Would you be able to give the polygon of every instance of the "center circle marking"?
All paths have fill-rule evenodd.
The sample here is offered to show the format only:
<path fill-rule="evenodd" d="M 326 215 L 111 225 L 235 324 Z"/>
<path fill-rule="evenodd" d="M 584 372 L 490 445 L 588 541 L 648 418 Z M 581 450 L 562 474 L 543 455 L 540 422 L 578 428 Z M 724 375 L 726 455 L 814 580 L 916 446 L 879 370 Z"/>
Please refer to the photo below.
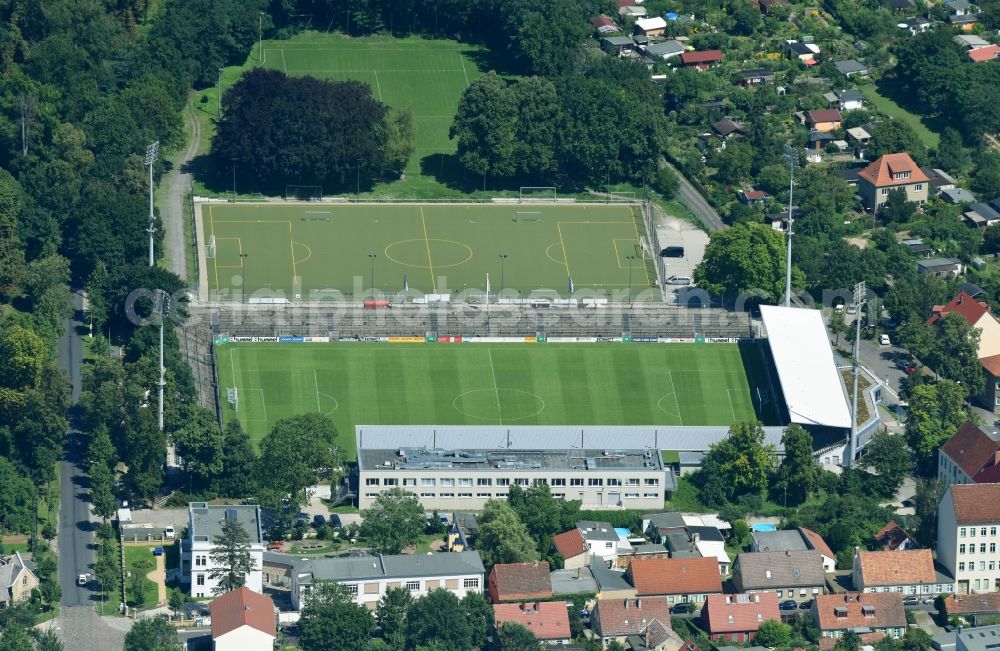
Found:
<path fill-rule="evenodd" d="M 385 247 L 384 254 L 386 258 L 401 265 L 415 268 L 428 269 L 442 269 L 460 266 L 472 259 L 474 252 L 468 245 L 456 241 L 438 238 L 415 238 L 394 242 Z M 419 260 L 428 258 L 428 245 L 432 248 L 437 248 L 438 252 L 437 257 L 445 262 L 440 264 L 435 260 L 433 265 L 405 262 L 406 258 Z M 432 261 L 436 256 L 432 249 L 431 254 Z"/>
<path fill-rule="evenodd" d="M 453 401 L 453 408 L 460 413 L 472 419 L 490 422 L 511 422 L 523 420 L 533 417 L 541 413 L 546 407 L 545 401 L 538 395 L 525 390 L 501 388 L 497 389 L 476 389 L 459 394 Z M 534 411 L 520 415 L 516 415 L 516 407 L 505 405 L 505 396 L 509 396 L 513 399 L 524 400 L 525 397 L 534 401 Z M 500 412 L 499 416 L 481 416 L 471 411 L 479 411 L 478 407 L 482 404 L 482 410 L 492 414 L 497 413 L 497 404 L 499 394 Z M 514 416 L 509 416 L 507 412 L 514 412 Z M 532 408 L 528 406 L 525 410 Z"/>

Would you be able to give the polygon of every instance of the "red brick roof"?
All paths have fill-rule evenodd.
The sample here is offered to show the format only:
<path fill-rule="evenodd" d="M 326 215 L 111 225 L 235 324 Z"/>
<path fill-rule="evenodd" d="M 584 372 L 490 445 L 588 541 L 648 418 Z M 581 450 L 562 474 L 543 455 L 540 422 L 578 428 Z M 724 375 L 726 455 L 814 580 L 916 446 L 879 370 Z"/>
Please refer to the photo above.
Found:
<path fill-rule="evenodd" d="M 975 325 L 984 314 L 989 311 L 989 306 L 984 302 L 980 302 L 963 290 L 958 293 L 950 302 L 943 306 L 935 306 L 932 316 L 928 320 L 928 324 L 933 325 L 945 315 L 952 313 L 956 313 L 962 316 L 965 321 L 970 325 Z"/>
<path fill-rule="evenodd" d="M 928 178 L 907 153 L 886 154 L 880 157 L 859 173 L 859 178 L 863 179 L 876 187 L 884 187 L 904 185 L 915 183 L 928 182 Z M 909 178 L 895 180 L 893 174 L 909 172 Z"/>
<path fill-rule="evenodd" d="M 984 357 L 979 360 L 982 367 L 992 375 L 995 377 L 1000 377 L 1000 355 L 992 355 L 994 356 Z"/>
<path fill-rule="evenodd" d="M 490 590 L 495 599 L 499 601 L 540 599 L 551 597 L 552 593 L 549 564 L 545 561 L 536 563 L 506 564 L 496 564 L 490 574 L 489 581 Z"/>
<path fill-rule="evenodd" d="M 704 594 L 721 593 L 722 589 L 718 560 L 713 556 L 703 558 L 668 558 L 648 559 L 636 558 L 630 562 L 627 572 L 639 596 L 650 595 Z"/>
<path fill-rule="evenodd" d="M 816 532 L 800 526 L 799 530 L 800 534 L 806 539 L 813 549 L 818 551 L 823 555 L 829 558 L 836 559 L 836 556 L 822 537 Z"/>
<path fill-rule="evenodd" d="M 556 550 L 562 555 L 563 559 L 567 559 L 572 558 L 587 552 L 585 541 L 579 529 L 574 528 L 569 531 L 561 533 L 553 537 L 553 544 Z"/>
<path fill-rule="evenodd" d="M 213 600 L 210 605 L 211 615 L 211 633 L 213 640 L 218 638 L 243 626 L 248 626 L 272 636 L 276 636 L 275 612 L 273 601 L 267 596 L 243 587 L 227 593 Z"/>
<path fill-rule="evenodd" d="M 685 52 L 681 54 L 682 62 L 686 65 L 694 65 L 721 62 L 724 58 L 723 52 L 719 50 L 704 50 L 706 51 Z"/>
<path fill-rule="evenodd" d="M 565 602 L 536 602 L 532 603 L 508 604 L 493 604 L 495 622 L 498 629 L 504 622 L 515 622 L 527 628 L 540 640 L 558 640 L 571 638 L 567 606 Z"/>
<path fill-rule="evenodd" d="M 927 584 L 934 584 L 938 578 L 934 568 L 932 552 L 928 549 L 911 550 L 879 551 L 862 551 L 858 552 L 863 580 L 865 588 L 873 586 L 897 586 Z"/>
<path fill-rule="evenodd" d="M 988 593 L 966 594 L 959 595 L 953 594 L 949 594 L 945 599 L 946 609 L 947 615 L 958 614 L 987 613 L 996 613 L 1000 612 L 1000 592 L 986 592 Z"/>
<path fill-rule="evenodd" d="M 768 620 L 780 620 L 777 592 L 763 592 L 750 594 L 708 595 L 701 613 L 701 618 L 710 634 L 757 631 L 762 622 Z"/>
<path fill-rule="evenodd" d="M 1000 46 L 992 43 L 991 45 L 971 50 L 967 53 L 970 59 L 974 62 L 982 62 L 997 59 L 1000 54 Z"/>
<path fill-rule="evenodd" d="M 763 200 L 770 196 L 766 191 L 760 190 L 750 190 L 748 191 L 743 191 L 742 193 L 746 201 Z"/>
<path fill-rule="evenodd" d="M 966 421 L 944 445 L 940 448 L 940 452 L 950 459 L 970 477 L 974 477 L 985 467 L 994 465 L 995 458 L 1000 449 L 1000 445 L 984 433 L 980 428 L 970 421 Z"/>
<path fill-rule="evenodd" d="M 600 599 L 591 617 L 598 621 L 602 636 L 620 636 L 640 633 L 655 620 L 670 628 L 669 605 L 665 597 L 649 597 L 640 599 Z"/>
<path fill-rule="evenodd" d="M 956 520 L 958 525 L 994 523 L 1000 521 L 1000 484 L 995 483 L 983 484 L 958 484 L 950 486 L 948 490 L 952 498 Z"/>
<path fill-rule="evenodd" d="M 907 540 L 911 538 L 895 521 L 891 521 L 875 534 L 874 539 L 878 545 L 891 551 L 895 550 Z"/>
<path fill-rule="evenodd" d="M 813 124 L 829 122 L 842 122 L 842 117 L 840 111 L 835 109 L 827 109 L 825 110 L 809 111 L 807 115 L 809 122 Z"/>
<path fill-rule="evenodd" d="M 590 19 L 591 24 L 596 28 L 607 27 L 617 27 L 616 23 L 608 17 L 601 15 Z"/>
<path fill-rule="evenodd" d="M 819 628 L 824 631 L 863 628 L 903 628 L 907 626 L 902 600 L 904 596 L 899 591 L 885 593 L 850 593 L 830 595 L 817 595 L 813 606 Z"/>

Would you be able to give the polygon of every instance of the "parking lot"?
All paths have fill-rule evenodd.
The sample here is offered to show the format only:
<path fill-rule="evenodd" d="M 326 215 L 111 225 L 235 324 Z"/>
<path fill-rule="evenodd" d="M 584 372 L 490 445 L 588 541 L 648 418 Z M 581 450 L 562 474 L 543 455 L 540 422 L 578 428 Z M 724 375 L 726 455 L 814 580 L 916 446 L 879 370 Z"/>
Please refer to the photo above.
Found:
<path fill-rule="evenodd" d="M 662 257 L 665 267 L 665 276 L 668 280 L 672 277 L 682 277 L 693 278 L 695 267 L 703 260 L 705 248 L 709 240 L 708 234 L 688 222 L 678 218 L 668 216 L 657 226 L 657 234 L 660 241 L 661 247 L 678 246 L 683 247 L 684 251 L 683 257 Z M 665 290 L 676 295 L 677 291 L 683 289 L 684 285 L 678 285 L 666 284 Z"/>

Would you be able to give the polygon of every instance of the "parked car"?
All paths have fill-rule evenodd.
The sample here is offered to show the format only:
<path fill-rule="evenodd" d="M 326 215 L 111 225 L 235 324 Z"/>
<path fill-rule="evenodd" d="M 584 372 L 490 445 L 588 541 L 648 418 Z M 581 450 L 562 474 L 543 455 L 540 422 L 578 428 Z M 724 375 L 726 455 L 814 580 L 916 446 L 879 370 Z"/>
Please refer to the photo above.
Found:
<path fill-rule="evenodd" d="M 798 608 L 802 610 L 807 610 L 812 608 L 814 601 L 815 600 L 808 600 L 799 604 Z"/>
<path fill-rule="evenodd" d="M 313 517 L 313 526 L 318 527 L 322 526 L 326 524 L 326 518 L 322 514 L 318 514 Z"/>
<path fill-rule="evenodd" d="M 267 548 L 268 551 L 279 551 L 283 549 L 283 541 L 272 541 L 268 543 Z"/>
<path fill-rule="evenodd" d="M 334 529 L 340 529 L 342 525 L 339 515 L 332 513 L 329 516 L 329 522 L 330 526 Z"/>
<path fill-rule="evenodd" d="M 174 539 L 176 534 L 174 527 L 169 524 L 164 530 L 164 536 L 169 539 Z"/>
<path fill-rule="evenodd" d="M 674 605 L 670 607 L 669 612 L 672 614 L 686 614 L 691 612 L 691 608 L 693 604 L 686 602 L 682 602 Z"/>
<path fill-rule="evenodd" d="M 690 285 L 692 282 L 692 278 L 689 276 L 674 275 L 666 279 L 666 284 L 675 285 Z"/>
<path fill-rule="evenodd" d="M 908 595 L 903 598 L 903 606 L 917 606 L 919 603 L 919 597 L 915 595 Z"/>
<path fill-rule="evenodd" d="M 88 583 L 87 574 L 80 574 L 78 575 L 77 584 L 80 586 L 84 586 Z"/>
<path fill-rule="evenodd" d="M 779 603 L 779 610 L 798 610 L 798 603 L 794 600 L 785 600 Z"/>
<path fill-rule="evenodd" d="M 879 337 L 879 341 L 880 345 L 886 346 L 891 345 L 891 341 L 888 334 L 881 334 Z"/>
<path fill-rule="evenodd" d="M 684 248 L 681 246 L 667 246 L 662 249 L 660 255 L 662 257 L 667 257 L 680 258 L 684 257 Z"/>

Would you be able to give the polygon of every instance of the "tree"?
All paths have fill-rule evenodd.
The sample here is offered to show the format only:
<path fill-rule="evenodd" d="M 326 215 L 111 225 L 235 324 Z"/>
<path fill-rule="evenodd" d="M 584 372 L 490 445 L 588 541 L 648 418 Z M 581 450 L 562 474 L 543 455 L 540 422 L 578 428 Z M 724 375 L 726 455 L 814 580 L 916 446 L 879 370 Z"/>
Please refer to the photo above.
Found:
<path fill-rule="evenodd" d="M 419 501 L 412 493 L 400 488 L 394 488 L 379 494 L 371 508 L 362 511 L 362 519 L 361 534 L 377 552 L 384 554 L 399 554 L 405 547 L 415 544 L 426 527 L 424 513 Z"/>
<path fill-rule="evenodd" d="M 712 233 L 703 260 L 695 269 L 695 279 L 699 286 L 713 294 L 732 297 L 742 294 L 755 294 L 766 300 L 777 301 L 783 293 L 784 283 L 785 249 L 782 234 L 767 226 L 756 223 L 742 223 L 729 229 Z"/>
<path fill-rule="evenodd" d="M 944 378 L 960 383 L 968 396 L 975 396 L 982 393 L 985 379 L 978 357 L 979 342 L 981 331 L 968 324 L 960 314 L 950 313 L 941 318 L 936 325 L 936 335 L 930 354 L 922 360 Z"/>
<path fill-rule="evenodd" d="M 223 432 L 222 455 L 222 471 L 215 479 L 215 487 L 220 495 L 232 498 L 245 497 L 253 494 L 256 489 L 256 481 L 255 474 L 245 470 L 256 466 L 257 458 L 248 434 L 242 428 L 238 419 L 227 422 Z"/>
<path fill-rule="evenodd" d="M 538 559 L 537 548 L 527 529 L 515 512 L 508 504 L 495 500 L 489 500 L 484 506 L 483 512 L 479 519 L 479 527 L 477 533 L 476 546 L 485 565 L 490 566 L 500 563 L 532 562 Z"/>
<path fill-rule="evenodd" d="M 124 651 L 182 651 L 183 646 L 178 638 L 175 627 L 164 617 L 157 617 L 137 620 L 124 638 Z"/>
<path fill-rule="evenodd" d="M 985 152 L 978 157 L 975 171 L 972 178 L 972 190 L 981 194 L 992 194 L 1000 184 L 1000 153 L 996 152 Z"/>
<path fill-rule="evenodd" d="M 514 159 L 516 119 L 517 106 L 506 82 L 492 71 L 480 77 L 463 92 L 456 115 L 449 131 L 449 137 L 458 141 L 458 157 L 465 168 L 479 175 L 512 176 L 516 170 Z"/>
<path fill-rule="evenodd" d="M 774 500 L 781 498 L 786 507 L 788 503 L 794 505 L 801 504 L 818 485 L 819 468 L 813 459 L 812 435 L 799 425 L 792 424 L 785 429 L 782 439 L 785 454 L 778 469 L 776 478 Z"/>
<path fill-rule="evenodd" d="M 952 127 L 945 127 L 942 131 L 934 162 L 943 169 L 955 173 L 960 173 L 970 163 L 970 157 L 963 145 L 960 133 Z"/>
<path fill-rule="evenodd" d="M 754 153 L 749 143 L 737 140 L 727 142 L 727 147 L 716 156 L 717 171 L 716 176 L 721 182 L 733 185 L 737 184 L 749 177 L 754 159 Z"/>
<path fill-rule="evenodd" d="M 31 480 L 21 475 L 10 461 L 0 456 L 0 530 L 11 532 L 17 532 L 26 533 L 30 532 L 35 521 L 36 491 Z"/>
<path fill-rule="evenodd" d="M 4 169 L 0 169 L 0 296 L 13 294 L 19 283 L 24 270 L 24 252 L 20 236 L 19 218 L 23 201 L 21 188 L 16 179 Z"/>
<path fill-rule="evenodd" d="M 138 573 L 133 573 L 130 579 L 128 587 L 128 593 L 133 607 L 140 608 L 144 605 L 144 579 L 142 575 Z"/>
<path fill-rule="evenodd" d="M 885 202 L 878 208 L 878 214 L 883 222 L 887 224 L 898 223 L 906 223 L 912 218 L 916 211 L 915 206 L 907 200 L 906 190 L 902 188 L 890 189 Z"/>
<path fill-rule="evenodd" d="M 839 345 L 841 335 L 846 335 L 850 333 L 850 328 L 846 322 L 844 317 L 843 310 L 834 309 L 829 320 L 829 327 L 831 331 L 836 337 L 836 345 Z"/>
<path fill-rule="evenodd" d="M 392 122 L 387 106 L 373 97 L 371 87 L 358 81 L 331 82 L 309 77 L 290 77 L 277 70 L 253 68 L 227 91 L 223 99 L 223 110 L 212 145 L 212 154 L 225 170 L 235 163 L 248 176 L 265 185 L 289 182 L 331 183 L 341 187 L 358 177 L 368 179 L 387 171 L 399 170 L 399 160 L 410 158 L 408 153 L 400 149 L 405 143 L 401 122 Z M 389 133 L 396 138 L 390 145 Z"/>
<path fill-rule="evenodd" d="M 536 636 L 524 626 L 515 622 L 505 622 L 498 628 L 499 644 L 500 651 L 538 651 L 540 648 L 540 643 Z"/>
<path fill-rule="evenodd" d="M 792 627 L 777 620 L 766 620 L 760 624 L 757 634 L 755 638 L 755 643 L 765 647 L 784 648 L 788 646 L 791 640 Z"/>
<path fill-rule="evenodd" d="M 551 536 L 573 525 L 578 518 L 580 501 L 556 499 L 552 494 L 549 485 L 543 482 L 537 482 L 524 491 L 518 486 L 512 486 L 508 498 L 508 502 L 535 540 L 539 553 L 544 556 L 551 547 Z"/>
<path fill-rule="evenodd" d="M 483 594 L 475 592 L 469 592 L 461 599 L 461 604 L 470 625 L 472 645 L 479 648 L 485 648 L 488 636 L 494 624 L 494 612 L 492 608 L 487 602 Z"/>
<path fill-rule="evenodd" d="M 861 645 L 860 636 L 852 630 L 847 630 L 836 643 L 834 647 L 836 651 L 860 651 Z"/>
<path fill-rule="evenodd" d="M 664 166 L 658 170 L 652 184 L 655 190 L 661 194 L 665 199 L 670 199 L 674 197 L 679 188 L 679 181 L 676 173 L 670 167 Z"/>
<path fill-rule="evenodd" d="M 361 648 L 374 631 L 375 622 L 370 611 L 348 599 L 342 587 L 335 584 L 323 584 L 311 594 L 302 610 L 299 625 L 300 633 L 299 644 L 303 651 L 354 651 Z"/>
<path fill-rule="evenodd" d="M 410 591 L 399 588 L 390 588 L 379 601 L 375 613 L 375 618 L 383 637 L 391 648 L 401 651 L 405 644 L 405 630 L 407 613 L 413 601 Z"/>
<path fill-rule="evenodd" d="M 721 501 L 732 501 L 739 496 L 751 493 L 759 493 L 766 488 L 770 474 L 776 463 L 776 455 L 773 445 L 764 443 L 764 433 L 762 424 L 741 422 L 732 424 L 725 439 L 711 446 L 695 479 L 700 486 L 705 487 L 710 487 L 712 500 L 716 505 Z"/>
<path fill-rule="evenodd" d="M 894 118 L 886 118 L 878 122 L 872 129 L 872 138 L 868 147 L 868 155 L 873 157 L 902 152 L 908 153 L 918 164 L 926 164 L 927 160 L 926 148 L 912 127 L 907 123 Z"/>
<path fill-rule="evenodd" d="M 181 405 L 181 415 L 179 420 L 183 423 L 182 427 L 174 431 L 171 435 L 177 453 L 181 458 L 183 468 L 189 479 L 189 487 L 193 485 L 200 488 L 207 485 L 209 481 L 221 473 L 223 469 L 223 437 L 214 414 L 206 409 L 195 405 Z"/>
<path fill-rule="evenodd" d="M 962 387 L 951 381 L 942 381 L 936 384 L 926 384 L 913 389 L 909 398 L 909 406 L 905 429 L 907 443 L 914 453 L 918 470 L 925 476 L 933 476 L 936 470 L 936 450 L 949 438 L 968 417 L 964 406 L 965 392 Z"/>
<path fill-rule="evenodd" d="M 929 549 L 935 544 L 937 532 L 937 509 L 945 490 L 945 485 L 939 479 L 918 477 L 915 485 L 914 507 L 917 524 L 914 532 L 918 542 Z"/>
<path fill-rule="evenodd" d="M 872 483 L 876 496 L 887 498 L 894 496 L 904 480 L 913 471 L 913 461 L 909 450 L 903 437 L 885 432 L 878 432 L 865 448 L 861 463 L 875 473 L 875 479 Z"/>
<path fill-rule="evenodd" d="M 210 553 L 212 567 L 209 572 L 209 577 L 214 581 L 218 582 L 215 589 L 215 594 L 219 595 L 246 585 L 246 576 L 254 571 L 255 563 L 250 550 L 250 537 L 238 519 L 226 517 L 222 522 L 221 533 L 214 538 L 214 546 Z"/>
<path fill-rule="evenodd" d="M 451 592 L 439 588 L 416 600 L 411 607 L 407 619 L 407 649 L 437 642 L 441 651 L 465 651 L 472 648 L 472 628 L 458 598 Z"/>
<path fill-rule="evenodd" d="M 299 415 L 277 421 L 271 430 L 260 443 L 259 476 L 261 487 L 270 493 L 261 500 L 265 503 L 275 504 L 274 496 L 282 497 L 287 494 L 294 508 L 306 502 L 305 489 L 314 484 L 321 475 L 332 475 L 335 480 L 342 464 L 342 453 L 335 443 L 337 433 L 332 423 L 326 416 L 317 413 Z"/>

